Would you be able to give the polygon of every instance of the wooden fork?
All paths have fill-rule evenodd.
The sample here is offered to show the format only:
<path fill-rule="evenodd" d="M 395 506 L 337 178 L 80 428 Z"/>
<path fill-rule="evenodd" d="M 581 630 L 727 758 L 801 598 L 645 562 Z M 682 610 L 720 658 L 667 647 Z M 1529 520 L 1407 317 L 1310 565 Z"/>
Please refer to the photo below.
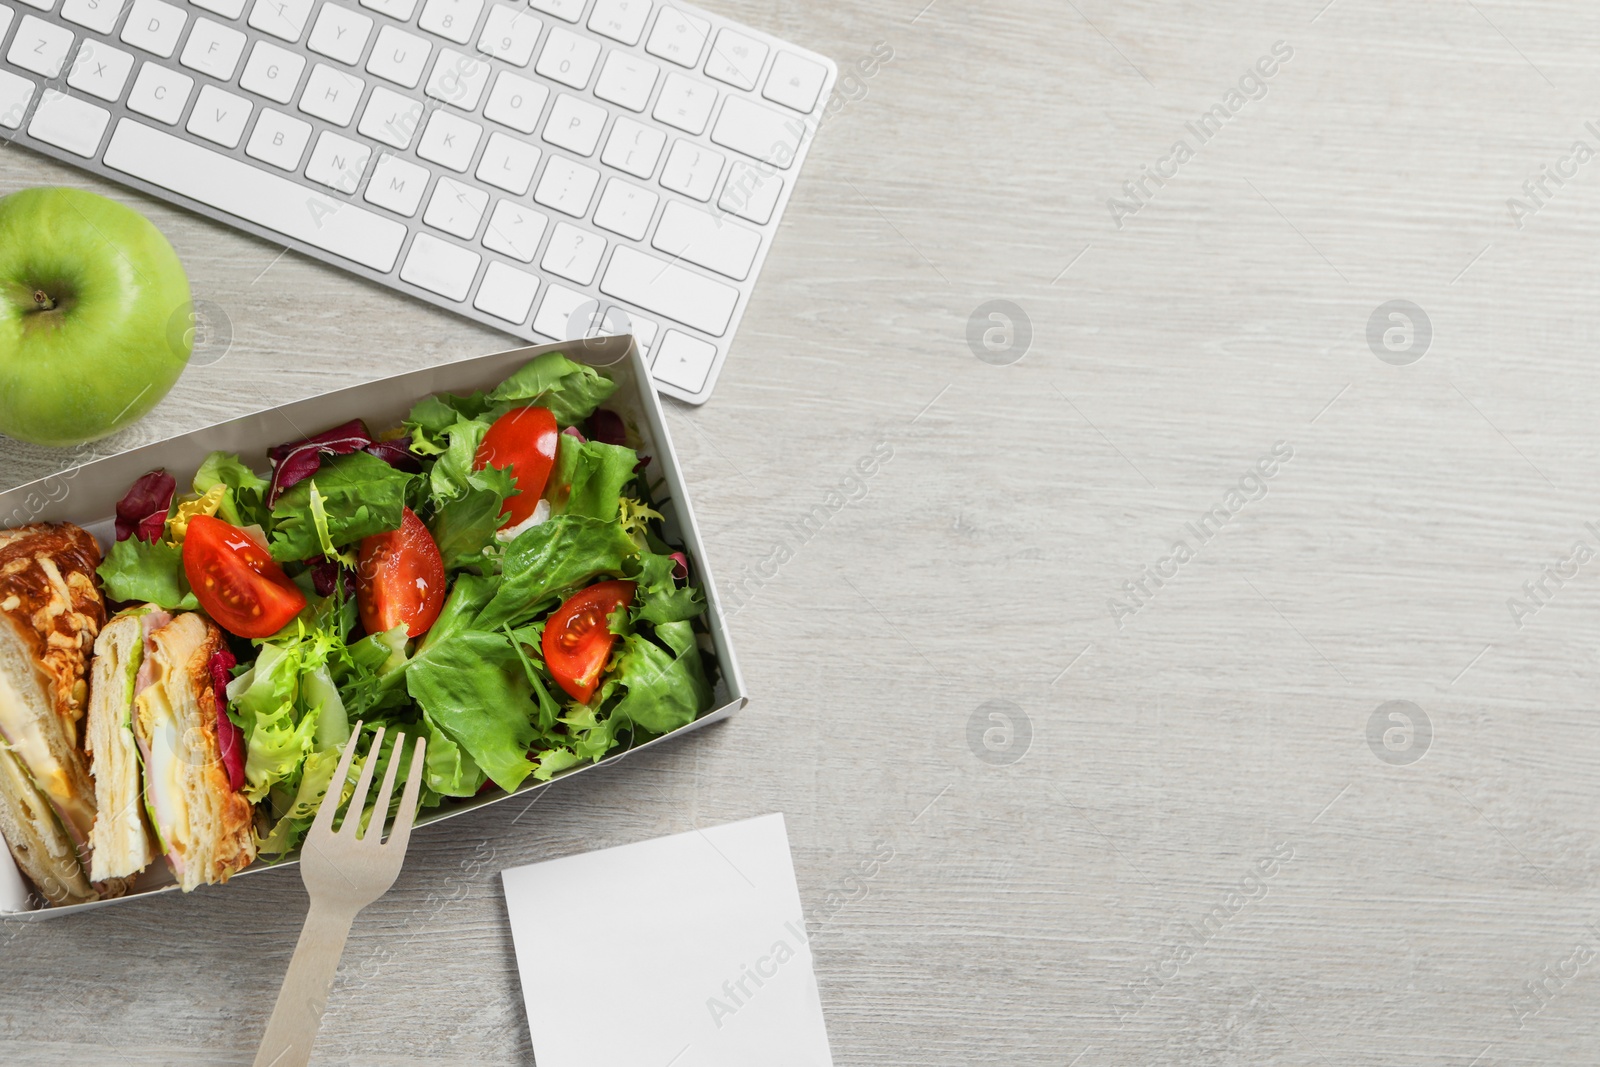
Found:
<path fill-rule="evenodd" d="M 335 833 L 333 821 L 361 731 L 357 722 L 332 780 L 342 788 L 329 788 L 302 846 L 300 868 L 310 899 L 309 912 L 254 1063 L 256 1067 L 302 1067 L 308 1062 L 338 963 L 355 915 L 391 887 L 401 869 L 415 815 L 425 753 L 425 739 L 417 737 L 401 802 L 387 842 L 382 837 L 395 778 L 406 739 L 399 734 L 365 836 L 356 836 L 385 730 L 381 726 L 376 732 L 342 824 Z"/>

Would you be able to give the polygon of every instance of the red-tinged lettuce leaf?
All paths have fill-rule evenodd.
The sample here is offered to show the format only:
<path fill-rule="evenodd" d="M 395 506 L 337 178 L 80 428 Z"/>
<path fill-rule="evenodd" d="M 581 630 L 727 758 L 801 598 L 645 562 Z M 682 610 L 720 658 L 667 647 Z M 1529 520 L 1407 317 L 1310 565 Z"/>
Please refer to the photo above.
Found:
<path fill-rule="evenodd" d="M 586 443 L 587 439 L 583 433 L 575 426 L 569 426 L 560 431 L 564 435 L 569 436 L 575 439 L 580 443 Z"/>
<path fill-rule="evenodd" d="M 226 689 L 237 661 L 232 652 L 225 647 L 212 654 L 208 664 L 216 701 L 217 734 L 221 759 L 232 789 L 241 791 L 245 782 L 245 748 L 242 733 L 228 716 Z"/>
<path fill-rule="evenodd" d="M 175 478 L 164 470 L 157 469 L 137 479 L 116 506 L 115 537 L 120 542 L 136 535 L 140 541 L 153 542 L 160 538 L 170 509 L 176 486 Z"/>
<path fill-rule="evenodd" d="M 589 439 L 619 446 L 626 446 L 626 427 L 620 415 L 608 409 L 601 408 L 595 411 L 589 419 Z"/>
<path fill-rule="evenodd" d="M 267 501 L 269 507 L 275 505 L 280 495 L 294 485 L 317 472 L 320 467 L 323 455 L 342 455 L 369 448 L 375 442 L 361 420 L 356 419 L 304 440 L 277 445 L 267 451 L 274 468 Z"/>
<path fill-rule="evenodd" d="M 411 438 L 407 435 L 393 440 L 376 441 L 364 450 L 398 469 L 410 473 L 421 472 L 421 459 L 410 450 Z"/>

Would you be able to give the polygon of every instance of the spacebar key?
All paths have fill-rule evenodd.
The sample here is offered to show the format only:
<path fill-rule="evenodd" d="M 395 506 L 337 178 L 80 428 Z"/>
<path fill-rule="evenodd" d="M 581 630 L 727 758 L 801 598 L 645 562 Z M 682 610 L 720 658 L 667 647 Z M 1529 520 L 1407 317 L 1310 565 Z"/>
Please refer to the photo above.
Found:
<path fill-rule="evenodd" d="M 382 273 L 392 270 L 406 235 L 407 227 L 356 206 L 260 170 L 238 160 L 209 151 L 192 143 L 124 118 L 119 123 L 102 157 L 104 165 Z"/>

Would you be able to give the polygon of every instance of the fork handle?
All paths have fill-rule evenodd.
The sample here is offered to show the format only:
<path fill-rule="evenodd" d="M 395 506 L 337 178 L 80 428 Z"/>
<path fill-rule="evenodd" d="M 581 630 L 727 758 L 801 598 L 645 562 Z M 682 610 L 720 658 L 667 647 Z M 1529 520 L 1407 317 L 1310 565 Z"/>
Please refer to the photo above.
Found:
<path fill-rule="evenodd" d="M 313 900 L 254 1063 L 254 1067 L 304 1067 L 308 1062 L 340 958 L 356 912 L 322 906 Z"/>

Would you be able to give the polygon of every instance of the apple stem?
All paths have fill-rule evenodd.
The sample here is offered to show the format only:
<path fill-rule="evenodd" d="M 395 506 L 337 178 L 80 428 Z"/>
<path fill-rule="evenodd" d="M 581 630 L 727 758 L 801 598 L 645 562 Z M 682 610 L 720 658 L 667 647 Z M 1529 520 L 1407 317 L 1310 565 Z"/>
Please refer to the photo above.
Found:
<path fill-rule="evenodd" d="M 32 295 L 40 311 L 48 311 L 53 310 L 56 306 L 56 301 L 41 289 L 36 289 Z"/>

